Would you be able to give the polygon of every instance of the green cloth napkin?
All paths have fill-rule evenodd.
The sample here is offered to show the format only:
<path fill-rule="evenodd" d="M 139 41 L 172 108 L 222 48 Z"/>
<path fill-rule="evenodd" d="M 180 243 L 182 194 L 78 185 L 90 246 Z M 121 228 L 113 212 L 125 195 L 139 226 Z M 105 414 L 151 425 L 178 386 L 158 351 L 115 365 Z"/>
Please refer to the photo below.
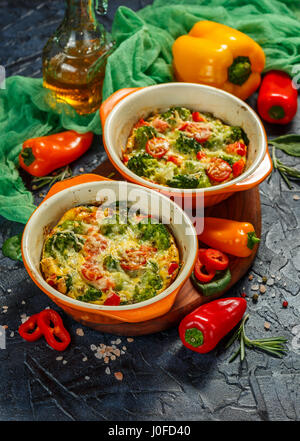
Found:
<path fill-rule="evenodd" d="M 204 19 L 220 22 L 236 28 L 252 37 L 263 47 L 266 54 L 266 71 L 272 69 L 281 69 L 292 75 L 294 69 L 300 70 L 300 8 L 298 0 L 155 0 L 153 4 L 137 12 L 125 7 L 118 7 L 113 24 L 112 33 L 118 47 L 108 60 L 103 90 L 104 100 L 119 88 L 145 86 L 174 80 L 172 72 L 172 44 L 178 36 L 188 32 L 195 22 Z M 98 134 L 102 132 L 98 112 L 87 116 L 79 116 L 68 105 L 61 105 L 55 110 L 46 104 L 45 97 L 47 91 L 42 88 L 42 80 L 18 77 L 7 78 L 5 90 L 0 90 L 0 214 L 10 220 L 25 223 L 35 207 L 31 193 L 26 189 L 16 168 L 22 144 L 26 139 L 66 129 L 73 129 L 79 132 L 92 131 Z"/>

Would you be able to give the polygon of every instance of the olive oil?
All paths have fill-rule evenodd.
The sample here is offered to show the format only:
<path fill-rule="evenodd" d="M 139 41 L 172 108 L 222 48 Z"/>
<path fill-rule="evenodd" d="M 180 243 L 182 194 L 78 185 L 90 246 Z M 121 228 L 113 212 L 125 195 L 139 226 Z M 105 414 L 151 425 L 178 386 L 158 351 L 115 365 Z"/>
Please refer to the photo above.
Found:
<path fill-rule="evenodd" d="M 87 114 L 93 112 L 99 108 L 102 98 L 102 89 L 107 58 L 113 47 L 113 43 L 109 40 L 105 31 L 95 18 L 94 0 L 67 0 L 67 7 L 64 20 L 55 33 L 48 41 L 43 52 L 43 85 L 52 92 L 51 97 L 51 103 L 60 102 L 65 102 L 69 104 L 80 114 Z"/>

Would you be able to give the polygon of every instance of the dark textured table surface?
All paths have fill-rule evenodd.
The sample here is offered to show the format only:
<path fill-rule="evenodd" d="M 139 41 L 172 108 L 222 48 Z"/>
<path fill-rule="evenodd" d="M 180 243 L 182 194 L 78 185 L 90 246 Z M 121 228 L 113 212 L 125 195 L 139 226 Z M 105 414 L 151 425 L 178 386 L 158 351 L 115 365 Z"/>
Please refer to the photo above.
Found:
<path fill-rule="evenodd" d="M 0 325 L 6 325 L 6 349 L 0 350 L 0 420 L 133 420 L 169 420 L 300 421 L 300 321 L 299 280 L 300 262 L 300 212 L 299 187 L 295 184 L 293 190 L 288 189 L 276 172 L 260 186 L 262 210 L 262 240 L 257 257 L 248 275 L 235 286 L 229 294 L 239 296 L 244 290 L 248 295 L 248 309 L 251 316 L 246 329 L 251 338 L 279 335 L 288 337 L 288 354 L 282 359 L 273 358 L 260 352 L 248 351 L 246 360 L 241 366 L 238 360 L 228 363 L 232 350 L 211 352 L 205 355 L 199 355 L 183 348 L 176 328 L 150 336 L 138 337 L 131 341 L 111 335 L 105 335 L 80 325 L 67 316 L 62 315 L 72 337 L 72 345 L 61 354 L 51 350 L 42 341 L 32 344 L 23 341 L 17 332 L 22 317 L 35 313 L 53 304 L 33 283 L 25 271 L 24 266 L 0 255 Z M 62 0 L 1 0 L 0 29 L 2 34 L 0 49 L 0 64 L 5 65 L 7 76 L 16 74 L 41 78 L 41 51 L 47 39 L 61 21 L 64 5 Z M 73 168 L 75 175 L 82 166 L 85 171 L 92 171 L 106 156 L 98 138 L 92 148 Z M 124 352 L 120 356 L 106 364 L 103 359 L 96 358 L 92 345 L 112 345 L 111 341 Z M 109 14 L 103 21 L 108 29 L 118 4 L 126 4 L 136 10 L 152 1 L 110 1 Z M 286 133 L 300 133 L 300 112 L 291 124 L 284 128 L 265 126 L 270 137 Z M 22 230 L 23 226 L 0 219 L 0 247 L 5 239 Z M 251 299 L 263 276 L 267 277 L 266 291 L 255 304 Z M 285 156 L 285 162 L 295 164 L 295 158 Z M 118 380 L 114 374 L 119 372 L 123 373 L 123 381 Z M 288 301 L 288 308 L 282 308 L 283 299 Z M 264 328 L 265 322 L 270 323 L 270 331 Z M 251 103 L 256 104 L 253 96 Z"/>

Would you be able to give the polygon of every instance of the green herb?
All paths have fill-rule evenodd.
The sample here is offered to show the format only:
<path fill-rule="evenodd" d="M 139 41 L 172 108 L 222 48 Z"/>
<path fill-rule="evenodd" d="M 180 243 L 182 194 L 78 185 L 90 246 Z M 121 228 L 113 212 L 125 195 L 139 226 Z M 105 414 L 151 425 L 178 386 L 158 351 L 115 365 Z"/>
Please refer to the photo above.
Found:
<path fill-rule="evenodd" d="M 269 143 L 279 149 L 283 151 L 289 155 L 299 157 L 300 155 L 300 135 L 294 134 L 289 134 L 291 135 L 286 135 L 270 140 Z"/>
<path fill-rule="evenodd" d="M 10 258 L 13 260 L 23 261 L 22 260 L 21 247 L 21 243 L 22 233 L 19 234 L 11 237 L 5 241 L 2 247 L 2 251 L 3 255 Z"/>
<path fill-rule="evenodd" d="M 292 180 L 299 180 L 300 178 L 300 171 L 295 168 L 291 167 L 288 166 L 281 162 L 276 156 L 275 151 L 275 147 L 277 146 L 273 146 L 272 153 L 272 157 L 274 168 L 277 169 L 283 179 L 286 183 L 289 189 L 293 188 L 290 182 L 290 178 Z"/>
<path fill-rule="evenodd" d="M 233 355 L 228 362 L 234 361 L 237 356 L 240 355 L 240 361 L 244 360 L 246 353 L 246 348 L 251 349 L 256 349 L 264 351 L 271 355 L 273 355 L 282 358 L 286 351 L 285 343 L 287 342 L 287 339 L 283 337 L 272 337 L 252 340 L 247 337 L 245 331 L 245 324 L 249 317 L 248 313 L 243 319 L 239 327 L 227 344 L 226 347 L 227 348 L 233 344 L 237 340 L 239 340 L 240 345 L 237 351 Z"/>
<path fill-rule="evenodd" d="M 67 166 L 67 167 L 59 169 L 52 173 L 51 175 L 47 176 L 40 177 L 36 177 L 32 179 L 32 190 L 36 190 L 43 187 L 47 185 L 52 186 L 55 182 L 64 180 L 65 179 L 69 178 L 72 176 L 72 172 L 69 166 Z"/>

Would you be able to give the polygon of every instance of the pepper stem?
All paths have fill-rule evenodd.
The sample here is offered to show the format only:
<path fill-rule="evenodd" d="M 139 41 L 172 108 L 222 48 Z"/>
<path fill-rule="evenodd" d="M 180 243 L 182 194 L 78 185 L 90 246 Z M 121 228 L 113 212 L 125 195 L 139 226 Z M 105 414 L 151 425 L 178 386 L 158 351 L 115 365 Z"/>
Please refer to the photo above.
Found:
<path fill-rule="evenodd" d="M 252 72 L 251 67 L 251 63 L 249 57 L 240 56 L 235 58 L 232 64 L 228 69 L 228 80 L 232 83 L 240 86 L 245 83 L 250 76 Z"/>
<path fill-rule="evenodd" d="M 32 148 L 27 147 L 23 149 L 21 153 L 21 157 L 23 158 L 24 163 L 26 166 L 30 166 L 35 160 L 36 159 L 32 151 Z"/>
<path fill-rule="evenodd" d="M 275 105 L 269 108 L 268 112 L 269 115 L 272 119 L 277 120 L 281 119 L 285 117 L 285 112 L 282 106 L 276 105 Z"/>
<path fill-rule="evenodd" d="M 248 235 L 247 247 L 252 250 L 255 244 L 260 242 L 260 240 L 256 235 L 255 231 L 251 232 L 249 232 Z"/>
<path fill-rule="evenodd" d="M 185 335 L 185 341 L 189 344 L 194 347 L 198 347 L 202 345 L 204 340 L 203 334 L 199 329 L 195 328 L 190 328 L 186 330 Z"/>

